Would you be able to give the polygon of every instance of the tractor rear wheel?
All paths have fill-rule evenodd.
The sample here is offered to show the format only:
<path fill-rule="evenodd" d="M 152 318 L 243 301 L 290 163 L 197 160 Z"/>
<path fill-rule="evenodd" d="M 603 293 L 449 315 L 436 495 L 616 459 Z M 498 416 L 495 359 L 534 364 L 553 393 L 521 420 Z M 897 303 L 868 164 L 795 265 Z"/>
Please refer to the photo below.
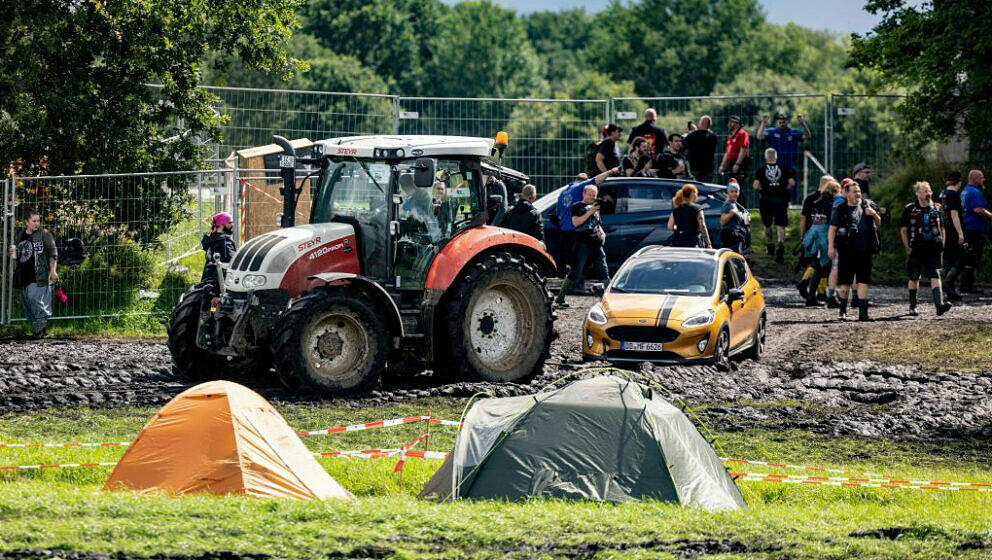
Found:
<path fill-rule="evenodd" d="M 449 351 L 437 353 L 448 358 L 446 365 L 449 370 L 473 379 L 498 382 L 526 382 L 540 372 L 548 356 L 553 336 L 553 319 L 550 293 L 546 290 L 545 280 L 534 265 L 519 255 L 501 252 L 484 257 L 469 267 L 448 298 L 445 316 Z"/>
<path fill-rule="evenodd" d="M 387 335 L 385 326 L 373 303 L 359 293 L 321 289 L 306 294 L 294 300 L 273 335 L 272 350 L 277 372 L 289 387 L 302 383 L 323 394 L 334 395 L 359 393 L 376 384 L 384 368 L 387 351 Z"/>
<path fill-rule="evenodd" d="M 201 312 L 206 301 L 214 295 L 211 284 L 199 284 L 192 287 L 181 296 L 180 300 L 174 308 L 167 327 L 168 339 L 167 343 L 172 359 L 173 371 L 176 376 L 189 381 L 200 381 L 218 378 L 225 378 L 225 374 L 229 373 L 230 362 L 226 357 L 214 354 L 197 346 L 196 342 L 200 321 Z"/>

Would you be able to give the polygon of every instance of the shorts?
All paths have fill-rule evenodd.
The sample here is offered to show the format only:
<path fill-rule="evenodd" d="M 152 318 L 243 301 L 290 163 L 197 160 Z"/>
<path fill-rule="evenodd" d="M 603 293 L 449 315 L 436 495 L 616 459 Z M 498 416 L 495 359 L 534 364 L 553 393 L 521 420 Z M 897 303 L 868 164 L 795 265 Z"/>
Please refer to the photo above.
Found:
<path fill-rule="evenodd" d="M 838 251 L 838 261 L 837 265 L 838 275 L 838 285 L 847 286 L 853 284 L 856 278 L 858 284 L 871 284 L 873 254 L 869 251 L 848 250 Z"/>
<path fill-rule="evenodd" d="M 760 200 L 759 207 L 762 222 L 765 227 L 770 227 L 773 225 L 784 227 L 788 225 L 788 212 L 789 202 L 786 197 L 770 196 L 762 196 Z"/>
<path fill-rule="evenodd" d="M 916 281 L 920 279 L 921 275 L 931 279 L 938 278 L 942 267 L 941 253 L 938 251 L 930 251 L 915 249 L 909 255 L 907 261 L 907 274 L 910 281 Z"/>

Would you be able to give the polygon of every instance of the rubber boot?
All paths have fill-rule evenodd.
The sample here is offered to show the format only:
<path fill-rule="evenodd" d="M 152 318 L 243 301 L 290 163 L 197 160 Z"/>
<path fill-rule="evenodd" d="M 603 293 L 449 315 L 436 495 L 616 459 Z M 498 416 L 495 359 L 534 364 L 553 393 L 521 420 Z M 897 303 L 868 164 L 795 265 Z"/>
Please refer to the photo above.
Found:
<path fill-rule="evenodd" d="M 768 241 L 766 245 L 766 249 L 768 256 L 773 257 L 775 254 L 775 247 L 772 242 Z"/>
<path fill-rule="evenodd" d="M 934 303 L 937 315 L 940 316 L 950 310 L 952 306 L 945 301 L 943 295 L 941 287 L 934 287 L 932 290 Z"/>
<path fill-rule="evenodd" d="M 824 303 L 821 303 L 818 299 L 815 292 L 807 296 L 805 303 L 805 307 L 815 307 L 820 308 L 824 307 Z"/>
<path fill-rule="evenodd" d="M 569 307 L 565 299 L 566 294 L 568 294 L 572 287 L 574 283 L 570 280 L 566 278 L 563 282 L 556 298 L 555 303 L 560 307 Z"/>
<path fill-rule="evenodd" d="M 776 263 L 780 264 L 784 264 L 784 244 L 780 244 L 777 245 L 775 253 L 775 259 Z"/>
<path fill-rule="evenodd" d="M 957 280 L 961 273 L 961 267 L 957 265 L 956 266 L 950 267 L 945 274 L 943 282 L 944 291 L 947 299 L 953 301 L 959 301 L 963 298 L 958 292 L 956 288 Z"/>
<path fill-rule="evenodd" d="M 843 320 L 847 320 L 847 315 L 848 301 L 846 297 L 841 297 L 839 300 L 839 319 L 843 321 Z"/>
<path fill-rule="evenodd" d="M 868 300 L 860 300 L 859 298 L 858 302 L 859 308 L 859 312 L 858 321 L 870 321 L 868 310 Z"/>
<path fill-rule="evenodd" d="M 840 305 L 836 290 L 827 289 L 826 300 L 827 308 L 832 309 L 837 309 Z"/>
<path fill-rule="evenodd" d="M 914 316 L 918 316 L 917 306 L 918 302 L 918 298 L 917 297 L 918 291 L 914 289 L 909 289 L 909 315 Z"/>
<path fill-rule="evenodd" d="M 852 293 L 850 299 L 850 306 L 852 309 L 855 308 L 859 308 L 860 306 L 860 302 L 856 292 L 852 289 Z"/>
<path fill-rule="evenodd" d="M 961 275 L 961 293 L 975 293 L 975 269 L 970 267 L 965 267 Z"/>
<path fill-rule="evenodd" d="M 796 285 L 798 291 L 803 299 L 808 299 L 809 295 L 808 290 L 809 279 L 801 279 Z"/>

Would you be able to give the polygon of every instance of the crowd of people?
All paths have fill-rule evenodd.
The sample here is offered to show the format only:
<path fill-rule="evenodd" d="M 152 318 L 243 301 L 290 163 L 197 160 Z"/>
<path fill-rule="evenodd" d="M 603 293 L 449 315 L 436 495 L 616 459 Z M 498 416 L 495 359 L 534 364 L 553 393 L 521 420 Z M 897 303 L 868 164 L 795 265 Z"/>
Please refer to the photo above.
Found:
<path fill-rule="evenodd" d="M 712 183 L 718 136 L 711 130 L 712 118 L 704 115 L 696 124 L 689 122 L 684 137 L 657 124 L 657 112 L 647 109 L 644 121 L 628 133 L 626 154 L 621 154 L 618 143 L 625 130 L 614 123 L 602 127 L 602 138 L 586 147 L 587 170 L 563 190 L 556 207 L 557 220 L 570 248 L 566 279 L 555 301 L 564 306 L 566 294 L 581 284 L 588 268 L 606 283 L 609 279 L 604 248 L 606 237 L 598 214 L 611 201 L 598 197 L 598 185 L 609 176 L 674 178 Z M 799 222 L 800 238 L 796 268 L 802 275 L 797 287 L 807 306 L 837 308 L 841 320 L 848 318 L 848 310 L 856 310 L 858 320 L 869 320 L 869 287 L 872 282 L 875 255 L 881 250 L 880 229 L 891 220 L 891 213 L 870 199 L 871 167 L 863 161 L 855 165 L 850 176 L 839 180 L 827 174 L 821 178 L 817 191 L 803 199 Z M 917 315 L 919 279 L 929 277 L 935 313 L 942 316 L 963 293 L 974 292 L 976 271 L 984 253 L 992 217 L 983 193 L 984 173 L 972 169 L 963 190 L 961 173 L 950 173 L 937 202 L 931 185 L 923 180 L 912 185 L 913 200 L 903 208 L 898 224 L 905 253 L 909 315 Z M 801 114 L 798 119 L 801 129 L 790 127 L 790 116 L 779 112 L 772 127 L 768 116 L 762 117 L 754 137 L 766 144 L 764 163 L 754 171 L 752 186 L 757 195 L 768 255 L 783 264 L 790 204 L 796 193 L 802 141 L 812 134 Z M 715 172 L 726 178 L 727 198 L 720 211 L 720 230 L 711 238 L 751 259 L 750 213 L 740 201 L 741 185 L 749 171 L 750 137 L 738 116 L 728 117 L 724 153 Z M 712 247 L 711 239 L 696 185 L 686 184 L 676 193 L 667 226 L 672 233 L 669 244 L 682 247 Z"/>

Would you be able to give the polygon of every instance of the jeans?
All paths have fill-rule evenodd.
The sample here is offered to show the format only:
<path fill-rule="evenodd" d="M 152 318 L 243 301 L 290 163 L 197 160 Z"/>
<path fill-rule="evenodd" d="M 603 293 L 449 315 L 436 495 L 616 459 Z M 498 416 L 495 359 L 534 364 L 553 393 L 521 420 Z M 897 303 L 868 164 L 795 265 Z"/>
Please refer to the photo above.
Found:
<path fill-rule="evenodd" d="M 35 332 L 40 331 L 46 327 L 48 319 L 52 316 L 52 286 L 48 285 L 40 286 L 36 283 L 32 283 L 22 289 L 21 294 L 22 303 L 26 319 L 32 326 Z"/>

